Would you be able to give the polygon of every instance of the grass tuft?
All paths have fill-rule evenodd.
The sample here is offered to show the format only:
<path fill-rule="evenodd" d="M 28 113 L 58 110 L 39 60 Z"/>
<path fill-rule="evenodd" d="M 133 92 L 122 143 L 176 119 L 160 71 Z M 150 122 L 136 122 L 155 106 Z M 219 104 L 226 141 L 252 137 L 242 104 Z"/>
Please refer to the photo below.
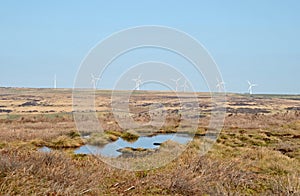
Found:
<path fill-rule="evenodd" d="M 138 134 L 132 131 L 128 131 L 124 133 L 121 135 L 121 138 L 129 142 L 133 142 L 137 140 L 138 140 L 139 136 Z"/>

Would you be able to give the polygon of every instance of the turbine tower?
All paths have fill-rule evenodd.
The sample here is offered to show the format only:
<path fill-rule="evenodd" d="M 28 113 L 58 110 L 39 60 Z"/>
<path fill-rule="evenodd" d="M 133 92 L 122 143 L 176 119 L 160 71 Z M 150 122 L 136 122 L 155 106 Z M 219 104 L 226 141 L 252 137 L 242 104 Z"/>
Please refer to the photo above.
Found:
<path fill-rule="evenodd" d="M 175 82 L 176 86 L 175 90 L 177 93 L 179 86 L 179 82 L 181 79 L 181 77 L 177 78 L 179 79 L 170 79 Z"/>
<path fill-rule="evenodd" d="M 217 77 L 217 83 L 216 87 L 218 90 L 218 92 L 222 92 L 225 88 L 225 82 L 224 81 L 220 81 Z"/>
<path fill-rule="evenodd" d="M 54 76 L 54 89 L 58 88 L 57 87 L 57 82 L 56 73 Z"/>
<path fill-rule="evenodd" d="M 93 75 L 95 74 L 91 74 L 91 84 L 92 84 L 94 89 L 96 89 L 97 84 L 100 78 L 98 76 L 98 78 Z"/>
<path fill-rule="evenodd" d="M 256 86 L 257 86 L 257 84 L 253 84 L 249 81 L 247 81 L 249 85 L 249 86 L 248 90 L 250 95 L 254 94 L 253 93 L 252 88 Z"/>
<path fill-rule="evenodd" d="M 140 90 L 140 87 L 142 83 L 141 77 L 141 73 L 138 77 L 139 78 L 131 79 L 136 83 L 135 90 Z"/>
<path fill-rule="evenodd" d="M 186 89 L 190 88 L 189 87 L 188 82 L 187 84 L 187 80 L 185 80 L 184 84 L 180 87 L 183 87 L 183 91 L 186 92 Z"/>

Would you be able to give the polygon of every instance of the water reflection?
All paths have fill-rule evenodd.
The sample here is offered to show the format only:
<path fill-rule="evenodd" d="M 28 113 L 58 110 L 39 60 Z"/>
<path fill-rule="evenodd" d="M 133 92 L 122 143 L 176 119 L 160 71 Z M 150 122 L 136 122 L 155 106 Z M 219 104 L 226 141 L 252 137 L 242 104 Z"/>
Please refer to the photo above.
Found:
<path fill-rule="evenodd" d="M 51 149 L 48 147 L 45 146 L 40 148 L 39 147 L 38 151 L 47 153 L 51 152 Z"/>
<path fill-rule="evenodd" d="M 155 136 L 149 137 L 143 136 L 139 137 L 139 139 L 134 142 L 131 143 L 120 138 L 119 139 L 115 141 L 100 147 L 96 146 L 89 145 L 85 145 L 74 151 L 75 154 L 96 154 L 108 157 L 116 157 L 122 154 L 116 150 L 121 149 L 126 147 L 135 148 L 141 148 L 150 149 L 159 148 L 158 144 L 162 143 L 168 140 L 171 140 L 177 142 L 181 144 L 185 144 L 192 140 L 192 136 L 185 134 L 161 134 Z"/>

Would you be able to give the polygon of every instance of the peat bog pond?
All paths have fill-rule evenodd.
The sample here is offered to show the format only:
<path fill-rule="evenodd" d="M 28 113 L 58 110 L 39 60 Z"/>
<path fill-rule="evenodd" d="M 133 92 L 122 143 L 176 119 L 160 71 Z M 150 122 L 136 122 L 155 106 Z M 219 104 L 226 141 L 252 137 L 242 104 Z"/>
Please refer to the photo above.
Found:
<path fill-rule="evenodd" d="M 137 148 L 152 149 L 159 148 L 159 145 L 164 142 L 168 140 L 171 140 L 181 144 L 186 144 L 192 140 L 194 138 L 190 136 L 192 135 L 184 134 L 177 134 L 173 133 L 175 134 L 160 134 L 153 136 L 142 136 L 137 139 L 137 140 L 133 142 L 129 142 L 121 138 L 113 142 L 107 144 L 103 146 L 95 146 L 87 144 L 82 146 L 81 147 L 74 150 L 75 155 L 76 154 L 92 154 L 99 155 L 107 157 L 117 157 L 123 154 L 117 150 L 128 147 L 131 148 Z M 38 150 L 44 152 L 49 152 L 52 150 L 51 149 L 47 147 L 43 147 Z"/>

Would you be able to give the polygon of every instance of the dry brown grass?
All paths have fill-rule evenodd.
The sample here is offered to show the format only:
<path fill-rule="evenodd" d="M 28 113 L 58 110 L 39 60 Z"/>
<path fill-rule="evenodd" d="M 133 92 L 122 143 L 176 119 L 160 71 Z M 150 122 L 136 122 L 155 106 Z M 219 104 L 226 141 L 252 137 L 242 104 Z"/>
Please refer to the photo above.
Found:
<path fill-rule="evenodd" d="M 269 114 L 255 113 L 228 113 L 222 133 L 211 151 L 203 157 L 199 155 L 201 140 L 209 121 L 209 116 L 201 118 L 197 138 L 181 156 L 164 167 L 149 171 L 130 172 L 113 168 L 91 155 L 76 155 L 70 150 L 55 150 L 50 153 L 38 152 L 38 146 L 47 146 L 55 148 L 63 148 L 76 147 L 84 144 L 76 131 L 76 127 L 71 114 L 71 96 L 70 91 L 66 90 L 53 91 L 47 90 L 37 91 L 33 89 L 15 89 L 5 90 L 1 89 L 3 95 L 0 100 L 0 105 L 15 112 L 0 115 L 0 195 L 145 195 L 289 195 L 300 195 L 300 116 L 298 111 L 288 111 L 284 108 L 298 107 L 300 103 L 298 99 L 286 97 L 252 97 L 233 95 L 228 96 L 228 105 L 232 111 L 244 111 L 239 109 L 248 108 L 253 112 L 255 108 L 270 110 Z M 128 130 L 123 130 L 114 122 L 113 115 L 106 111 L 109 106 L 109 97 L 107 92 L 98 92 L 97 102 L 100 122 L 104 124 L 105 136 L 109 140 L 114 140 L 123 135 Z M 166 95 L 159 93 L 151 95 L 142 93 L 132 98 L 137 105 L 148 104 L 146 97 L 153 103 L 163 100 L 170 112 L 164 128 L 152 132 L 174 132 L 179 122 L 178 116 L 173 112 L 179 108 L 173 102 L 173 95 L 168 94 L 168 99 L 162 99 Z M 201 104 L 206 111 L 210 109 L 210 103 L 207 95 L 203 95 Z M 39 100 L 37 106 L 20 107 L 20 105 L 33 100 Z M 142 115 L 137 114 L 134 119 L 141 121 L 149 119 L 146 113 Z M 145 109 L 141 107 L 136 109 L 132 107 L 133 112 Z M 129 158 L 123 157 L 124 163 L 129 162 Z M 49 110 L 54 110 L 54 112 L 42 113 Z M 29 112 L 35 109 L 39 112 Z"/>
<path fill-rule="evenodd" d="M 198 156 L 194 148 L 190 148 L 178 159 L 172 162 L 165 167 L 150 171 L 132 172 L 112 168 L 93 156 L 74 155 L 61 151 L 55 151 L 50 153 L 46 153 L 35 151 L 27 145 L 21 146 L 9 146 L 1 150 L 0 167 L 0 194 L 16 194 L 29 195 L 27 194 L 79 195 L 83 193 L 90 195 L 108 194 L 127 195 L 155 194 L 166 195 L 203 195 L 207 194 L 218 195 L 230 195 L 235 194 L 242 195 L 267 194 L 296 195 L 300 193 L 299 180 L 299 168 L 296 169 L 299 163 L 279 153 L 273 153 L 267 149 L 256 150 L 250 149 L 244 151 L 241 155 L 233 157 L 225 150 L 226 157 L 222 157 L 218 156 L 219 149 L 215 148 L 212 152 L 204 156 Z M 134 189 L 126 192 L 126 190 L 134 185 Z"/>

